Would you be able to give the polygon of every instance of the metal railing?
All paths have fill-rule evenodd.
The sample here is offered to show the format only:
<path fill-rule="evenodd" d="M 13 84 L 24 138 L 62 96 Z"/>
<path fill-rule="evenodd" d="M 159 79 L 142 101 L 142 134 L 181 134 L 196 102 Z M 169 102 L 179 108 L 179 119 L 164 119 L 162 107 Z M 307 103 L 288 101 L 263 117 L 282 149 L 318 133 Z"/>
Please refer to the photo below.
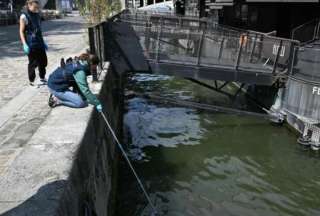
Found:
<path fill-rule="evenodd" d="M 274 75 L 287 74 L 291 69 L 291 61 L 293 57 L 294 46 L 298 45 L 298 41 L 282 38 L 275 37 L 259 32 L 249 31 L 233 28 L 226 27 L 210 21 L 196 18 L 145 14 L 137 12 L 128 11 L 120 15 L 120 21 L 129 23 L 135 30 L 140 39 L 141 44 L 148 59 L 158 62 L 168 62 L 195 66 L 212 67 L 222 67 L 237 70 L 242 70 L 256 72 L 270 73 Z"/>
<path fill-rule="evenodd" d="M 306 82 L 318 84 L 320 83 L 320 76 L 319 72 L 320 66 L 320 44 L 319 44 L 312 47 L 296 47 L 295 50 L 295 55 L 293 67 L 292 71 L 290 75 L 301 80 Z"/>
<path fill-rule="evenodd" d="M 164 24 L 162 25 L 178 28 L 183 28 L 201 30 L 205 29 L 208 30 L 226 29 L 230 32 L 237 33 L 246 32 L 246 30 L 236 28 L 232 27 L 226 27 L 206 18 L 192 17 L 181 16 L 170 13 L 156 13 L 147 11 L 131 10 L 126 10 L 119 14 L 119 18 L 124 22 L 131 23 L 135 25 L 140 25 L 144 26 L 148 24 L 157 25 Z"/>
<path fill-rule="evenodd" d="M 107 61 L 106 56 L 105 50 L 106 50 L 105 44 L 104 31 L 104 26 L 106 23 L 107 22 L 103 22 L 96 25 L 92 26 L 88 28 L 89 37 L 90 53 L 97 55 L 99 57 L 100 61 L 99 66 L 101 72 L 104 67 L 104 63 Z"/>
<path fill-rule="evenodd" d="M 157 63 L 170 63 L 191 66 L 203 67 L 222 68 L 237 71 L 243 71 L 255 73 L 267 73 L 273 76 L 285 76 L 290 73 L 293 65 L 292 60 L 294 56 L 294 47 L 299 45 L 298 41 L 271 36 L 260 32 L 249 31 L 226 27 L 210 21 L 196 18 L 171 16 L 128 11 L 125 11 L 116 15 L 105 22 L 89 28 L 89 39 L 91 52 L 97 54 L 103 62 L 107 60 L 105 55 L 106 49 L 105 45 L 104 30 L 107 22 L 126 22 L 134 29 L 142 47 L 146 58 L 150 61 Z"/>
<path fill-rule="evenodd" d="M 12 13 L 8 11 L 9 12 L 4 13 L 0 13 L 0 26 L 11 25 L 16 24 L 18 21 L 18 13 L 16 12 L 12 12 Z"/>
<path fill-rule="evenodd" d="M 316 19 L 315 19 L 301 25 L 293 29 L 291 34 L 291 38 L 295 40 L 299 40 L 300 42 L 304 44 L 309 43 L 316 40 L 320 39 L 320 18 Z"/>

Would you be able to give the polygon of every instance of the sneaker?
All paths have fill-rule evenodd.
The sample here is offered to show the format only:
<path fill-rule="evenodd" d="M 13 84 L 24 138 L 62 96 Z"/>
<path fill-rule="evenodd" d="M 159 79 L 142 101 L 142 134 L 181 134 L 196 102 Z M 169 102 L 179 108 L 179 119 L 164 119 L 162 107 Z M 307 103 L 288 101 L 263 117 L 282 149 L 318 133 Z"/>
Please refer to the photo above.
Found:
<path fill-rule="evenodd" d="M 57 101 L 53 95 L 51 94 L 50 93 L 49 102 L 48 100 L 48 105 L 52 108 L 56 107 L 57 105 Z"/>
<path fill-rule="evenodd" d="M 35 83 L 33 82 L 29 82 L 30 87 L 31 86 L 35 86 Z"/>
<path fill-rule="evenodd" d="M 45 84 L 47 83 L 47 79 L 45 78 L 41 79 L 40 78 L 40 83 L 41 81 L 44 85 Z"/>

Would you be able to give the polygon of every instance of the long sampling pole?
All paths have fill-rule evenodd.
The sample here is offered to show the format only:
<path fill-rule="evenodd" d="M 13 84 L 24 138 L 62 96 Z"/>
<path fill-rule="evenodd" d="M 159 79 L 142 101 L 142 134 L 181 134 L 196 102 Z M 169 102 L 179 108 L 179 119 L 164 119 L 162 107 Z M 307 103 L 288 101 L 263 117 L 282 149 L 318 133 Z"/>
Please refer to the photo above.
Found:
<path fill-rule="evenodd" d="M 159 215 L 159 213 L 157 211 L 157 210 L 152 202 L 150 197 L 140 179 L 131 162 L 122 145 L 117 137 L 115 133 L 103 112 L 100 112 L 107 126 L 107 127 L 111 133 L 119 148 L 124 157 L 128 164 L 138 183 L 146 198 L 153 211 L 153 215 Z"/>

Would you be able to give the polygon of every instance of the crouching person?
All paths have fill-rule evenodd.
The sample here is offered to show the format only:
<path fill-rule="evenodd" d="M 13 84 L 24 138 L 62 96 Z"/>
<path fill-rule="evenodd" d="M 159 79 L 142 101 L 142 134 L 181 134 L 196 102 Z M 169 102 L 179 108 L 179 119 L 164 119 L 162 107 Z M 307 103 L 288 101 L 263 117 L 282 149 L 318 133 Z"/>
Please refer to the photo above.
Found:
<path fill-rule="evenodd" d="M 99 62 L 99 57 L 85 53 L 74 59 L 68 59 L 66 63 L 62 62 L 60 67 L 57 68 L 50 76 L 48 80 L 48 87 L 51 94 L 49 100 L 49 106 L 53 108 L 57 106 L 62 105 L 74 108 L 81 108 L 86 107 L 88 103 L 94 105 L 99 112 L 102 112 L 102 106 L 100 102 L 94 94 L 90 91 L 87 80 L 87 76 L 91 74 L 91 71 L 95 69 Z"/>

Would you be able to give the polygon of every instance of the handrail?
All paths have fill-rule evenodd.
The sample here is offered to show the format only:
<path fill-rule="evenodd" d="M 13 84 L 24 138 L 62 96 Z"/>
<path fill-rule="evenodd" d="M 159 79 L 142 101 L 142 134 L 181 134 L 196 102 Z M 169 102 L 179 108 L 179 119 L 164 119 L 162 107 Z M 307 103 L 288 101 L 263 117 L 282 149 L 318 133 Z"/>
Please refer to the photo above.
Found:
<path fill-rule="evenodd" d="M 151 47 L 150 42 L 143 42 L 148 44 L 144 51 L 149 61 L 154 61 L 157 63 L 165 63 L 169 62 L 189 65 L 197 67 L 223 67 L 237 72 L 244 71 L 256 73 L 268 73 L 272 76 L 287 75 L 292 72 L 292 65 L 294 57 L 293 48 L 299 45 L 299 41 L 272 36 L 266 33 L 223 26 L 211 21 L 178 16 L 165 16 L 157 14 L 150 14 L 146 17 L 144 13 L 133 13 L 127 10 L 124 10 L 119 13 L 107 19 L 108 20 L 91 27 L 90 46 L 95 53 L 104 60 L 106 49 L 102 32 L 108 22 L 127 22 L 138 34 L 138 36 L 145 37 L 153 43 Z M 190 43 L 193 43 L 193 48 L 181 49 L 180 43 L 176 43 L 169 38 L 177 39 L 182 38 L 188 41 L 186 46 L 190 48 Z M 193 27 L 192 22 L 198 22 Z M 194 32 L 194 27 L 199 29 Z M 208 49 L 214 50 L 208 53 Z M 205 47 L 204 43 L 208 44 Z"/>
<path fill-rule="evenodd" d="M 128 9 L 123 9 L 118 13 L 110 17 L 108 17 L 105 21 L 101 21 L 101 22 L 89 25 L 88 26 L 89 40 L 90 52 L 99 56 L 100 60 L 99 66 L 102 72 L 103 68 L 104 70 L 105 63 L 108 59 L 104 58 L 106 57 L 105 48 L 106 48 L 104 42 L 102 47 L 101 41 L 105 39 L 101 37 L 101 28 L 104 28 L 105 23 L 110 22 L 114 22 L 118 19 L 120 18 L 121 14 L 126 13 Z M 98 78 L 101 74 L 101 72 L 100 73 L 94 78 Z"/>
<path fill-rule="evenodd" d="M 271 39 L 273 39 L 291 42 L 299 44 L 300 42 L 297 40 L 274 36 L 267 33 L 250 30 L 243 29 L 230 26 L 223 25 L 209 20 L 205 18 L 188 17 L 172 15 L 168 16 L 167 15 L 165 16 L 161 14 L 154 14 L 150 13 L 149 15 L 147 12 L 149 19 L 142 19 L 146 22 L 150 22 L 152 17 L 153 18 L 157 18 L 160 20 L 179 20 L 202 23 L 208 23 L 213 25 L 211 25 L 206 24 L 206 26 L 212 26 L 214 25 L 215 27 L 230 32 L 234 32 L 238 34 L 243 34 L 248 33 L 253 34 L 257 34 L 265 36 Z M 119 16 L 124 15 L 130 16 L 130 15 L 134 16 L 141 15 L 146 15 L 143 13 L 139 12 L 139 10 L 126 10 Z M 123 18 L 121 18 L 122 21 L 127 21 Z M 181 28 L 183 29 L 183 25 Z"/>
<path fill-rule="evenodd" d="M 319 21 L 320 23 L 320 18 L 315 18 L 317 19 L 313 19 L 307 22 L 295 27 L 292 31 L 291 36 L 292 38 L 293 33 L 297 30 L 315 21 Z"/>
<path fill-rule="evenodd" d="M 295 39 L 296 35 L 299 30 L 303 31 L 303 29 L 305 29 L 310 26 L 309 25 L 315 25 L 313 26 L 312 26 L 313 32 L 313 34 L 309 40 L 305 41 L 301 41 L 302 45 L 303 44 L 309 43 L 320 38 L 320 18 L 316 18 L 294 28 L 291 33 L 291 38 L 294 39 Z"/>

